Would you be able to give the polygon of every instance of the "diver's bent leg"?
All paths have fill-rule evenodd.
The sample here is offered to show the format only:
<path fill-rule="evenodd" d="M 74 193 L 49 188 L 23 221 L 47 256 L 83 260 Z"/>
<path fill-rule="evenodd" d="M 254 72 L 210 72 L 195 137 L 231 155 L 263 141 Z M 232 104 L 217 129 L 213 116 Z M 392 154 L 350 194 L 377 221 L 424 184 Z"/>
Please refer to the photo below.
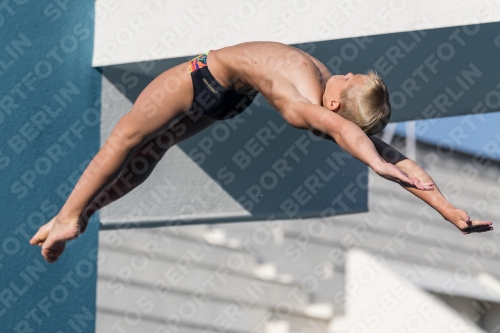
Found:
<path fill-rule="evenodd" d="M 204 116 L 194 122 L 189 116 L 186 116 L 170 129 L 160 134 L 156 137 L 145 143 L 134 152 L 119 177 L 102 191 L 85 210 L 81 217 L 86 223 L 95 212 L 124 196 L 145 181 L 153 171 L 160 160 L 169 149 L 176 144 L 185 140 L 204 130 L 216 121 L 212 119 Z M 146 166 L 146 170 L 142 172 L 133 172 L 139 168 L 135 165 Z"/>
<path fill-rule="evenodd" d="M 42 256 L 50 263 L 55 262 L 63 252 L 67 241 L 77 238 L 82 231 L 81 215 L 86 208 L 102 190 L 114 181 L 129 157 L 135 152 L 136 147 L 150 140 L 167 129 L 171 121 L 181 114 L 184 110 L 188 110 L 192 104 L 194 95 L 189 63 L 185 62 L 165 71 L 148 84 L 135 101 L 131 110 L 116 124 L 105 143 L 91 161 L 82 174 L 61 209 L 53 219 L 40 228 L 30 241 L 32 245 L 39 244 L 42 248 Z"/>

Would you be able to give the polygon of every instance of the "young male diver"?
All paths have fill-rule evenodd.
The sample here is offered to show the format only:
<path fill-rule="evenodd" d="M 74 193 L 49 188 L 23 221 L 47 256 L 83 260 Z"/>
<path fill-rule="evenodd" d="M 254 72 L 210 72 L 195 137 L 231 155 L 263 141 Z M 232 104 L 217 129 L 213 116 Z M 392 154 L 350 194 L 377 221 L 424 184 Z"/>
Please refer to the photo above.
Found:
<path fill-rule="evenodd" d="M 311 131 L 317 135 L 335 142 L 347 152 L 374 170 L 379 176 L 399 184 L 431 206 L 464 234 L 493 230 L 492 222 L 471 220 L 466 212 L 455 207 L 445 199 L 429 175 L 413 161 L 405 157 L 395 149 L 372 135 L 381 131 L 389 121 L 391 110 L 387 88 L 381 78 L 372 72 L 362 74 L 332 75 L 324 64 L 299 49 L 275 42 L 249 42 L 208 52 L 164 72 L 153 80 L 141 93 L 134 104 L 132 110 L 119 120 L 105 143 L 89 164 L 58 214 L 34 235 L 29 244 L 41 246 L 43 257 L 50 263 L 55 262 L 63 252 L 67 241 L 77 238 L 85 229 L 91 214 L 123 196 L 139 185 L 149 176 L 160 159 L 170 147 L 198 133 L 217 121 L 232 118 L 246 109 L 259 92 L 291 126 Z M 140 174 L 130 173 L 132 161 L 138 157 L 147 162 L 148 170 Z M 171 127 L 174 122 L 176 130 Z"/>

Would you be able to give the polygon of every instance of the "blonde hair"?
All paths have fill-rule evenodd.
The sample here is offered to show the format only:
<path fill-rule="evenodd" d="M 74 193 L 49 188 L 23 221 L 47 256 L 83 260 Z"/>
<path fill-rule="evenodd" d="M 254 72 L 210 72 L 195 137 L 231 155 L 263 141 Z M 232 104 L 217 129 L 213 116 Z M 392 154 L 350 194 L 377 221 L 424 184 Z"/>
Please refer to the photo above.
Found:
<path fill-rule="evenodd" d="M 366 83 L 361 87 L 353 85 L 344 90 L 340 97 L 341 106 L 338 114 L 344 118 L 356 124 L 368 135 L 372 135 L 378 133 L 386 126 L 389 121 L 391 113 L 391 108 L 388 91 L 386 86 L 382 79 L 374 71 L 369 71 L 367 74 L 368 77 Z"/>

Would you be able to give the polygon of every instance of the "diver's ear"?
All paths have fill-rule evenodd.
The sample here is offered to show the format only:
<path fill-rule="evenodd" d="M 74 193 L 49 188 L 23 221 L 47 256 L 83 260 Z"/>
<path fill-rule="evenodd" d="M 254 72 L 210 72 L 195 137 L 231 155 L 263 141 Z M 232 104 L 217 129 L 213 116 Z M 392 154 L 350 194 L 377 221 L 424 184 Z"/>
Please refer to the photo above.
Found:
<path fill-rule="evenodd" d="M 342 102 L 331 99 L 331 101 L 330 99 L 325 107 L 332 111 L 337 113 L 340 109 L 341 105 L 341 103 Z"/>

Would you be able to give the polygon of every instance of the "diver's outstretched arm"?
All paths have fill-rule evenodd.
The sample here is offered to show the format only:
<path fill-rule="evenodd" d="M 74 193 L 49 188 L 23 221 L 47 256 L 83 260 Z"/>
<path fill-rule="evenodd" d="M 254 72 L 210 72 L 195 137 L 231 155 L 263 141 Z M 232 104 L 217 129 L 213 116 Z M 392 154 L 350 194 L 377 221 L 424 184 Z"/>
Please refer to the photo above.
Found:
<path fill-rule="evenodd" d="M 275 103 L 285 120 L 294 127 L 304 129 L 320 132 L 332 138 L 345 151 L 371 168 L 380 176 L 391 181 L 404 184 L 425 191 L 425 187 L 421 185 L 418 179 L 409 175 L 404 171 L 394 165 L 383 160 L 376 150 L 372 142 L 363 130 L 350 121 L 324 107 L 317 105 L 311 103 L 301 96 L 295 99 L 289 99 L 281 104 Z"/>
<path fill-rule="evenodd" d="M 456 226 L 463 234 L 467 234 L 475 232 L 483 232 L 493 230 L 492 222 L 486 221 L 471 220 L 466 211 L 455 207 L 445 198 L 431 177 L 415 162 L 405 156 L 393 147 L 381 140 L 375 137 L 370 137 L 376 148 L 379 153 L 386 162 L 393 164 L 402 170 L 414 177 L 418 178 L 423 186 L 431 186 L 435 189 L 431 191 L 420 191 L 401 183 L 401 186 L 436 210 L 443 218 Z"/>

